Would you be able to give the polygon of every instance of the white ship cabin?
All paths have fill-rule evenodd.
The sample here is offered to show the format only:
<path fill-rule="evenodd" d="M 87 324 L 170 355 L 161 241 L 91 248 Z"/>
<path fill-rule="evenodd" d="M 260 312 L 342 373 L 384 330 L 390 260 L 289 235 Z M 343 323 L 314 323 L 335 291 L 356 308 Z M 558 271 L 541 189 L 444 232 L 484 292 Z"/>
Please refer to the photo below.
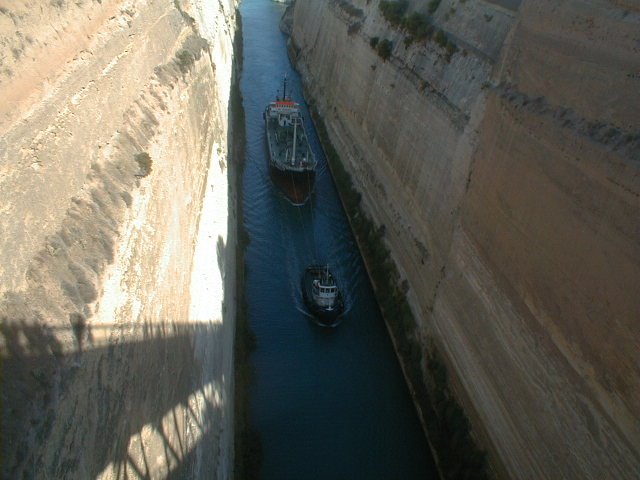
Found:
<path fill-rule="evenodd" d="M 271 102 L 268 112 L 269 118 L 277 118 L 279 127 L 286 127 L 302 123 L 298 120 L 300 119 L 299 108 L 298 104 L 292 101 L 282 101 Z"/>
<path fill-rule="evenodd" d="M 314 279 L 312 286 L 312 291 L 314 302 L 319 306 L 323 308 L 329 308 L 334 305 L 337 294 L 337 288 L 335 284 L 323 285 L 319 279 Z"/>

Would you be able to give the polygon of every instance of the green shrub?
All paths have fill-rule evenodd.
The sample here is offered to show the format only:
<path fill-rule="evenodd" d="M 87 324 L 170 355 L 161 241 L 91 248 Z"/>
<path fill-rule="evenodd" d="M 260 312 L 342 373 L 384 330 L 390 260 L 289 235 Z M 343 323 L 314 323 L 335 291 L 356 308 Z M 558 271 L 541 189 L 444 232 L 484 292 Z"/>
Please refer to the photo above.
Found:
<path fill-rule="evenodd" d="M 364 15 L 364 12 L 360 9 L 345 0 L 340 0 L 339 5 L 342 10 L 350 16 L 361 17 Z"/>
<path fill-rule="evenodd" d="M 152 160 L 150 156 L 147 152 L 142 152 L 134 155 L 134 159 L 137 163 L 139 167 L 139 171 L 138 176 L 144 177 L 148 176 L 151 172 L 152 166 Z"/>
<path fill-rule="evenodd" d="M 369 42 L 371 47 L 375 49 L 378 44 L 379 40 L 379 37 L 375 36 L 377 37 L 372 37 Z"/>
<path fill-rule="evenodd" d="M 418 40 L 423 40 L 427 38 L 431 35 L 433 28 L 430 23 L 428 18 L 425 15 L 415 12 L 408 16 L 404 22 L 404 25 L 409 34 L 416 38 Z"/>
<path fill-rule="evenodd" d="M 384 18 L 392 25 L 397 26 L 401 26 L 403 22 L 403 17 L 408 7 L 408 0 L 388 1 L 382 0 L 379 5 L 379 8 L 382 13 Z"/>
<path fill-rule="evenodd" d="M 428 5 L 428 10 L 430 14 L 433 14 L 438 8 L 441 2 L 441 0 L 431 0 Z"/>
<path fill-rule="evenodd" d="M 176 60 L 181 73 L 185 74 L 194 66 L 195 60 L 194 55 L 190 52 L 186 50 L 181 50 L 176 56 Z"/>
<path fill-rule="evenodd" d="M 386 1 L 384 0 L 380 2 L 379 7 L 385 19 L 393 26 L 404 29 L 408 34 L 404 41 L 407 48 L 414 41 L 421 41 L 430 38 L 434 30 L 427 15 L 415 12 L 406 17 L 404 15 L 408 6 L 408 2 L 404 0 L 396 1 Z"/>
<path fill-rule="evenodd" d="M 378 54 L 382 59 L 386 61 L 391 55 L 393 46 L 392 42 L 387 39 L 383 39 L 382 41 L 378 43 L 377 50 Z"/>
<path fill-rule="evenodd" d="M 448 39 L 446 34 L 443 30 L 439 29 L 435 36 L 435 40 L 438 45 L 444 48 L 446 46 Z"/>
<path fill-rule="evenodd" d="M 349 36 L 353 35 L 357 33 L 361 30 L 362 26 L 363 25 L 359 22 L 354 22 L 356 23 L 351 23 L 348 27 L 347 32 Z"/>

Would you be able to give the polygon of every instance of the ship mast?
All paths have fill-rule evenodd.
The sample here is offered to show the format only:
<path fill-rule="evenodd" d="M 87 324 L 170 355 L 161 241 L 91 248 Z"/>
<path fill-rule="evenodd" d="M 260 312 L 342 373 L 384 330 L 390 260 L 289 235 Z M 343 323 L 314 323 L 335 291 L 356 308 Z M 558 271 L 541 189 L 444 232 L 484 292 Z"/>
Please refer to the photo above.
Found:
<path fill-rule="evenodd" d="M 291 164 L 292 166 L 295 165 L 295 161 L 296 145 L 296 132 L 297 122 L 297 118 L 294 117 L 294 123 L 293 142 L 293 148 Z"/>

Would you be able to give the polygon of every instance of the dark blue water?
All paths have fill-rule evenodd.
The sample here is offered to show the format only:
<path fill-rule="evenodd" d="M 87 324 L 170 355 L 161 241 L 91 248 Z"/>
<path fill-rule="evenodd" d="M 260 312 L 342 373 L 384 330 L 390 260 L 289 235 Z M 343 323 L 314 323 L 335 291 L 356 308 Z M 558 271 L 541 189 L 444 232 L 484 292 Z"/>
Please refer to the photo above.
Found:
<path fill-rule="evenodd" d="M 302 102 L 300 79 L 288 61 L 285 37 L 277 28 L 284 7 L 268 0 L 244 0 L 241 5 L 244 41 L 244 65 L 241 83 L 247 126 L 247 154 L 243 182 L 244 222 L 251 241 L 246 253 L 246 294 L 250 326 L 256 334 L 257 348 L 251 359 L 255 372 L 255 381 L 251 390 L 251 421 L 261 437 L 263 449 L 262 479 L 414 479 L 436 478 L 430 454 L 357 249 L 305 106 L 304 114 L 308 135 L 319 161 L 314 192 L 310 202 L 303 207 L 292 206 L 274 187 L 269 179 L 262 112 L 281 87 L 283 75 L 287 73 L 293 98 Z M 343 321 L 336 329 L 325 329 L 313 323 L 305 313 L 300 290 L 300 280 L 306 265 L 317 262 L 329 263 L 343 289 L 348 310 Z"/>

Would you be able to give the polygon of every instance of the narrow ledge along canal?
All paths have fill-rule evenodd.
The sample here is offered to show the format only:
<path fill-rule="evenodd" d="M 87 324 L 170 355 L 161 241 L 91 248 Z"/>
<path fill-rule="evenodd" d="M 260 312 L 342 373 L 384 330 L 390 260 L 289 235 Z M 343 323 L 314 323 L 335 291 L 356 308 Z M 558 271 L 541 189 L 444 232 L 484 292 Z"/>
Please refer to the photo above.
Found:
<path fill-rule="evenodd" d="M 437 475 L 431 455 L 360 256 L 303 99 L 300 78 L 290 64 L 286 50 L 286 38 L 277 27 L 285 7 L 271 0 L 244 0 L 240 7 L 243 23 L 244 60 L 241 84 L 246 120 L 247 142 L 243 186 L 244 225 L 250 239 L 245 255 L 246 268 L 245 289 L 250 327 L 255 334 L 257 346 L 251 357 L 254 379 L 250 388 L 250 422 L 259 434 L 262 446 L 261 478 L 266 480 L 311 479 L 436 479 Z M 281 87 L 284 73 L 288 76 L 288 87 L 294 100 L 302 103 L 305 127 L 318 162 L 314 194 L 304 207 L 295 207 L 288 202 L 271 182 L 268 171 L 265 132 L 262 113 Z M 299 282 L 306 266 L 311 263 L 329 263 L 345 295 L 346 313 L 341 324 L 335 329 L 320 328 L 306 315 Z"/>

